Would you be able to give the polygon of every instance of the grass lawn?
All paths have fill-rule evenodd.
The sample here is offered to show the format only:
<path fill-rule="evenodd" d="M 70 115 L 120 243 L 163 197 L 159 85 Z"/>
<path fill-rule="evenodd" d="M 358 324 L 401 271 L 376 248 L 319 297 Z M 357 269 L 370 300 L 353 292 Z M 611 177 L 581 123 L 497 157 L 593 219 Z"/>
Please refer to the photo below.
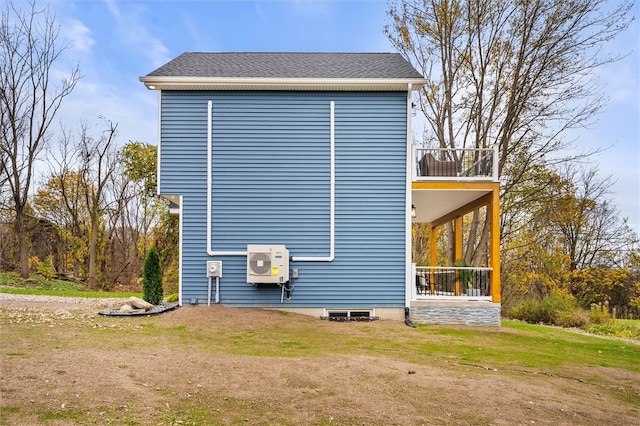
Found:
<path fill-rule="evenodd" d="M 83 285 L 75 282 L 63 280 L 52 279 L 50 280 L 38 275 L 34 275 L 26 279 L 22 279 L 17 273 L 0 273 L 0 293 L 32 295 L 58 296 L 67 297 L 106 298 L 127 298 L 131 296 L 141 297 L 142 293 L 126 292 L 87 291 Z"/>
<path fill-rule="evenodd" d="M 58 303 L 47 308 L 4 305 L 0 311 L 0 356 L 1 424 L 100 424 L 219 425 L 223 424 L 280 425 L 402 425 L 579 424 L 584 425 L 633 424 L 640 415 L 640 345 L 514 321 L 504 321 L 501 328 L 420 325 L 413 329 L 396 320 L 341 324 L 281 311 L 189 305 L 159 316 L 143 318 L 107 318 L 76 311 L 61 317 Z"/>

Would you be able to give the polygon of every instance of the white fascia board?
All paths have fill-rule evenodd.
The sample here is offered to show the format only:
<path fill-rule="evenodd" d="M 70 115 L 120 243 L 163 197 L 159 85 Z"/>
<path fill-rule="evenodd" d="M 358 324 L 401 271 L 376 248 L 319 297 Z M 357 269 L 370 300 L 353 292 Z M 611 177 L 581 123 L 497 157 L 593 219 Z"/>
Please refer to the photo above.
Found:
<path fill-rule="evenodd" d="M 248 90 L 264 87 L 269 89 L 278 88 L 282 90 L 293 89 L 301 90 L 307 87 L 316 90 L 324 87 L 331 91 L 341 87 L 350 90 L 359 87 L 371 89 L 376 88 L 383 90 L 395 89 L 404 91 L 409 83 L 414 90 L 418 90 L 428 81 L 424 79 L 379 79 L 371 78 L 367 79 L 331 78 L 320 79 L 308 78 L 227 78 L 191 77 L 143 76 L 139 78 L 149 90 L 188 90 L 221 89 L 232 87 L 238 89 L 246 88 Z"/>

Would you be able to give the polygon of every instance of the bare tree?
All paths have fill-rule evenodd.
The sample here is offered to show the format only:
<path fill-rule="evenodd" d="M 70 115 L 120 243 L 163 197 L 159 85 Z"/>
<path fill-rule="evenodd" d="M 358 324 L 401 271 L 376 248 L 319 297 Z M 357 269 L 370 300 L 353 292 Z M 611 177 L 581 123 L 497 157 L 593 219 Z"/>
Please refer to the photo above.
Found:
<path fill-rule="evenodd" d="M 485 148 L 497 145 L 499 149 L 499 168 L 503 195 L 517 187 L 529 169 L 538 165 L 546 165 L 567 143 L 560 137 L 569 129 L 587 126 L 605 102 L 594 71 L 600 65 L 620 58 L 601 55 L 601 48 L 628 25 L 633 18 L 628 14 L 633 5 L 632 1 L 609 2 L 605 0 L 562 1 L 558 0 L 400 0 L 392 2 L 389 10 L 390 22 L 384 31 L 397 49 L 421 71 L 428 80 L 417 99 L 427 121 L 426 143 L 444 148 Z M 486 256 L 488 226 L 474 219 L 469 240 L 481 242 L 474 247 L 467 247 L 466 261 L 481 259 Z M 474 235 L 479 232 L 483 233 L 479 239 Z"/>
<path fill-rule="evenodd" d="M 100 230 L 104 228 L 102 221 L 106 208 L 106 199 L 107 187 L 116 168 L 117 163 L 115 141 L 117 134 L 117 124 L 105 119 L 107 127 L 99 138 L 94 138 L 89 135 L 86 126 L 82 127 L 80 138 L 77 148 L 80 172 L 83 177 L 85 204 L 90 217 L 89 254 L 89 269 L 87 283 L 90 289 L 95 287 L 96 279 L 97 247 Z"/>
<path fill-rule="evenodd" d="M 569 271 L 594 267 L 598 265 L 621 266 L 616 264 L 631 245 L 633 234 L 626 223 L 626 219 L 621 220 L 617 210 L 608 199 L 613 181 L 610 177 L 601 179 L 596 168 L 580 169 L 566 165 L 561 172 L 562 181 L 567 183 L 560 187 L 545 217 L 556 230 L 554 233 L 558 236 L 559 244 L 569 261 Z"/>
<path fill-rule="evenodd" d="M 34 173 L 34 165 L 47 141 L 49 128 L 65 97 L 71 93 L 80 77 L 78 67 L 72 68 L 58 84 L 54 83 L 53 68 L 69 45 L 59 41 L 59 28 L 47 7 L 39 9 L 33 1 L 26 10 L 21 10 L 10 0 L 2 11 L 0 22 L 0 131 L 1 175 L 8 185 L 15 213 L 14 224 L 20 255 L 20 270 L 23 277 L 28 277 L 28 239 L 25 223 L 25 211 Z"/>

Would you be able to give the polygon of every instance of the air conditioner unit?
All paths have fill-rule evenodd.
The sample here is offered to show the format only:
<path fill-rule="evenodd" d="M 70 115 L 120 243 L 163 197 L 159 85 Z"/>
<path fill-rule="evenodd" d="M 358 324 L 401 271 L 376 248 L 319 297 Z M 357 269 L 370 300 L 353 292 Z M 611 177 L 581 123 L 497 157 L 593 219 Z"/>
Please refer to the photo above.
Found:
<path fill-rule="evenodd" d="M 281 285 L 289 281 L 289 253 L 284 245 L 247 245 L 247 282 L 253 284 L 276 284 Z"/>

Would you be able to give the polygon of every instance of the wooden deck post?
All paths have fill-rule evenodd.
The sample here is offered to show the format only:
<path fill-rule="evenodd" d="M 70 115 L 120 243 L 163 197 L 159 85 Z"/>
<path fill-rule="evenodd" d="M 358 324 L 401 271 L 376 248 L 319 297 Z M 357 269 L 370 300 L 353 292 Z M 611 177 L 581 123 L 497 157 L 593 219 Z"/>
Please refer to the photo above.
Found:
<path fill-rule="evenodd" d="M 463 238 L 462 227 L 462 216 L 456 216 L 454 220 L 454 260 L 456 262 L 462 258 L 462 242 Z M 455 286 L 455 294 L 456 296 L 460 295 L 460 283 L 459 279 L 456 279 Z"/>
<path fill-rule="evenodd" d="M 491 227 L 490 229 L 491 239 L 489 248 L 490 262 L 492 269 L 491 280 L 490 284 L 491 288 L 491 292 L 492 302 L 497 303 L 501 303 L 500 269 L 500 208 L 499 191 L 498 189 L 494 189 L 491 194 L 491 202 L 488 206 L 489 218 Z"/>
<path fill-rule="evenodd" d="M 430 230 L 430 266 L 436 266 L 437 258 L 437 227 L 432 226 Z M 430 268 L 430 290 L 432 295 L 435 294 L 435 270 Z"/>

